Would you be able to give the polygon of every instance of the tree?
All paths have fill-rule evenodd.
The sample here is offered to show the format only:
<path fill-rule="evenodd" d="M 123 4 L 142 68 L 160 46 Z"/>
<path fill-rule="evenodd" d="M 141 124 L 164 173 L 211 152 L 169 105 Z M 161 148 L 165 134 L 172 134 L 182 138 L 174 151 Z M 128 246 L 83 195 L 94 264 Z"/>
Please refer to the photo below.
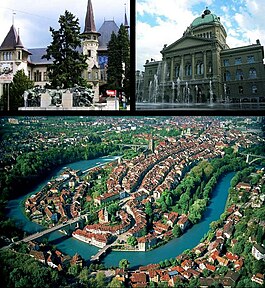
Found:
<path fill-rule="evenodd" d="M 115 33 L 112 33 L 111 38 L 108 44 L 108 68 L 107 72 L 108 78 L 108 86 L 113 89 L 119 90 L 123 90 L 126 94 L 127 97 L 129 97 L 130 89 L 130 46 L 128 33 L 124 25 L 121 25 L 118 33 L 118 37 Z"/>
<path fill-rule="evenodd" d="M 122 66 L 123 72 L 122 70 L 123 76 L 122 82 L 123 90 L 129 100 L 130 94 L 130 45 L 128 32 L 126 28 L 122 23 L 121 25 L 118 34 L 118 40 L 121 56 Z"/>
<path fill-rule="evenodd" d="M 108 61 L 108 65 L 107 74 L 108 76 L 107 81 L 110 88 L 115 89 L 120 89 L 121 87 L 122 73 L 122 62 L 121 55 L 119 51 L 119 46 L 118 39 L 115 33 L 113 32 L 112 31 L 110 42 L 109 40 L 108 47 L 108 54 L 109 52 Z"/>
<path fill-rule="evenodd" d="M 96 279 L 97 283 L 97 286 L 100 287 L 106 287 L 106 277 L 104 273 L 105 272 L 98 272 L 96 275 L 95 281 Z"/>
<path fill-rule="evenodd" d="M 87 82 L 82 78 L 82 73 L 88 66 L 86 62 L 87 56 L 79 53 L 77 48 L 81 46 L 80 30 L 79 21 L 73 14 L 66 10 L 64 15 L 61 15 L 59 19 L 60 28 L 57 30 L 50 28 L 53 40 L 46 50 L 47 54 L 42 57 L 49 60 L 53 59 L 53 63 L 48 68 L 48 75 L 51 82 L 51 87 L 55 88 L 58 87 L 62 87 L 66 88 L 73 87 L 75 83 L 76 85 L 87 86 Z"/>
<path fill-rule="evenodd" d="M 123 287 L 121 282 L 115 277 L 113 277 L 112 281 L 109 283 L 107 287 L 110 288 L 121 288 Z"/>
<path fill-rule="evenodd" d="M 120 260 L 119 264 L 119 268 L 126 270 L 128 268 L 129 268 L 130 263 L 129 262 L 127 259 L 124 259 Z"/>
<path fill-rule="evenodd" d="M 138 242 L 136 238 L 137 237 L 131 236 L 129 236 L 127 240 L 127 243 L 132 246 L 136 246 Z"/>
<path fill-rule="evenodd" d="M 180 227 L 176 224 L 175 226 L 174 224 L 174 227 L 172 231 L 173 235 L 176 237 L 180 237 L 182 233 L 182 231 Z"/>
<path fill-rule="evenodd" d="M 13 78 L 13 80 L 10 85 L 10 93 L 9 91 L 10 97 L 10 101 L 9 99 L 10 106 L 10 110 L 17 110 L 19 106 L 20 107 L 24 106 L 23 93 L 34 86 L 34 82 L 32 81 L 25 75 L 24 70 L 21 70 L 17 71 Z"/>

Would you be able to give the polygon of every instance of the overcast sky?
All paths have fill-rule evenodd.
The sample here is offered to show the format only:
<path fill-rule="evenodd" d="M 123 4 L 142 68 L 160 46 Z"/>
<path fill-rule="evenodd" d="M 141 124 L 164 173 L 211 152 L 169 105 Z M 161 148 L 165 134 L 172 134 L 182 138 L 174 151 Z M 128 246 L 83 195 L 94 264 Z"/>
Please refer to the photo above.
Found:
<path fill-rule="evenodd" d="M 81 28 L 81 32 L 83 32 L 87 5 L 88 0 L 79 0 L 77 1 L 69 0 L 7 0 L 0 2 L 0 45 L 1 45 L 12 24 L 12 19 L 13 11 L 14 9 L 14 24 L 17 29 L 19 28 L 21 38 L 23 45 L 27 48 L 47 47 L 51 42 L 51 35 L 49 30 L 50 26 L 58 30 L 58 20 L 60 15 L 64 14 L 65 10 L 67 10 L 74 14 L 79 20 Z M 125 3 L 127 4 L 126 7 L 128 21 L 130 21 L 130 0 L 92 0 L 95 21 L 97 30 L 98 30 L 105 20 L 112 20 L 114 19 L 118 27 L 124 22 Z"/>
<path fill-rule="evenodd" d="M 260 39 L 261 44 L 265 46 L 265 19 L 264 12 L 265 0 L 137 0 L 136 9 L 136 69 L 140 70 L 144 70 L 145 60 L 153 58 L 156 60 L 161 60 L 161 54 L 160 52 L 165 44 L 170 44 L 182 37 L 183 33 L 196 17 L 199 17 L 205 9 L 207 5 L 212 13 L 220 17 L 228 35 L 227 40 L 227 44 L 232 48 L 256 43 L 256 39 Z"/>

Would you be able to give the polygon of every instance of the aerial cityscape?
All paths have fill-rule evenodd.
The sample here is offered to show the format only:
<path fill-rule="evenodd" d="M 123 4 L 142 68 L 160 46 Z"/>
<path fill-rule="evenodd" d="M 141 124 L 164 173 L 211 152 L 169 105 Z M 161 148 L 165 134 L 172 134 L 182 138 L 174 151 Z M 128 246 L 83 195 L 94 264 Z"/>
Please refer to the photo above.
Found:
<path fill-rule="evenodd" d="M 264 117 L 192 116 L 129 116 L 125 117 L 103 116 L 19 116 L 1 118 L 0 179 L 1 190 L 0 257 L 2 281 L 5 287 L 95 287 L 264 287 L 265 236 L 264 231 L 265 172 Z"/>

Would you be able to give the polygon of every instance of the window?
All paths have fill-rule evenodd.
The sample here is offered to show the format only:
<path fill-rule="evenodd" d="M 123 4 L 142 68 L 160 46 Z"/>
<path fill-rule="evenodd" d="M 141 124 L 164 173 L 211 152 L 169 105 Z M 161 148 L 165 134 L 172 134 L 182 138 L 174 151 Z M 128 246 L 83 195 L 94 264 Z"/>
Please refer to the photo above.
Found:
<path fill-rule="evenodd" d="M 48 77 L 47 72 L 45 72 L 43 73 L 43 77 L 44 79 L 42 80 L 47 81 L 48 81 Z"/>
<path fill-rule="evenodd" d="M 180 75 L 180 66 L 176 66 L 175 71 L 175 75 L 177 79 Z"/>
<path fill-rule="evenodd" d="M 187 64 L 185 67 L 185 75 L 187 76 L 191 76 L 192 72 L 192 69 L 191 64 Z"/>
<path fill-rule="evenodd" d="M 96 36 L 93 36 L 93 39 L 96 40 L 97 40 Z"/>
<path fill-rule="evenodd" d="M 257 94 L 257 86 L 256 85 L 252 85 L 252 94 Z"/>
<path fill-rule="evenodd" d="M 236 80 L 243 80 L 244 79 L 243 75 L 243 71 L 241 69 L 237 69 L 236 74 Z"/>
<path fill-rule="evenodd" d="M 235 59 L 235 65 L 243 64 L 242 63 L 242 58 L 240 57 L 236 58 Z"/>
<path fill-rule="evenodd" d="M 89 57 L 91 57 L 91 50 L 87 50 L 88 56 Z"/>
<path fill-rule="evenodd" d="M 254 56 L 253 55 L 251 56 L 247 56 L 247 63 L 250 64 L 255 62 Z"/>
<path fill-rule="evenodd" d="M 249 71 L 249 79 L 253 79 L 257 78 L 257 74 L 255 69 L 254 68 L 250 68 Z"/>
<path fill-rule="evenodd" d="M 149 76 L 152 76 L 153 74 L 152 70 L 149 70 Z"/>
<path fill-rule="evenodd" d="M 231 75 L 230 71 L 226 70 L 228 71 L 225 71 L 224 76 L 224 80 L 226 81 L 230 81 L 231 79 Z"/>
<path fill-rule="evenodd" d="M 212 73 L 212 62 L 209 62 L 208 65 L 208 73 Z"/>
<path fill-rule="evenodd" d="M 18 51 L 18 60 L 21 60 L 21 51 Z"/>
<path fill-rule="evenodd" d="M 34 71 L 34 81 L 37 82 L 41 82 L 42 80 L 42 74 L 38 69 L 35 73 Z"/>
<path fill-rule="evenodd" d="M 88 79 L 91 80 L 92 78 L 91 72 L 88 72 Z"/>
<path fill-rule="evenodd" d="M 203 70 L 204 72 L 204 67 L 203 63 L 198 63 L 197 66 L 197 73 L 198 75 L 202 75 L 204 73 Z"/>
<path fill-rule="evenodd" d="M 243 87 L 241 86 L 239 86 L 239 94 L 243 94 Z"/>
<path fill-rule="evenodd" d="M 229 59 L 225 59 L 224 62 L 224 66 L 229 66 L 230 64 L 229 63 Z"/>

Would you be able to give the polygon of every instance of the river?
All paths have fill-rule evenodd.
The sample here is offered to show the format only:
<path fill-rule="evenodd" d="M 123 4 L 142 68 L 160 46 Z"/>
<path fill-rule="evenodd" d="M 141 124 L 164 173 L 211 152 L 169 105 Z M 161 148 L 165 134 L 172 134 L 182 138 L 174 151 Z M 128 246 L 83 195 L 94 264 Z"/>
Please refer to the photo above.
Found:
<path fill-rule="evenodd" d="M 235 172 L 230 172 L 219 179 L 218 183 L 213 191 L 210 203 L 205 212 L 202 220 L 187 231 L 185 234 L 178 238 L 172 240 L 165 245 L 148 252 L 122 252 L 112 251 L 105 257 L 103 261 L 106 267 L 114 266 L 118 266 L 119 261 L 124 258 L 128 259 L 130 263 L 130 267 L 134 267 L 151 263 L 157 263 L 163 260 L 175 257 L 183 252 L 184 250 L 192 248 L 198 244 L 203 236 L 209 229 L 209 225 L 212 221 L 216 221 L 224 211 L 231 180 L 235 174 Z M 89 260 L 91 256 L 96 254 L 99 249 L 98 248 L 64 235 L 59 232 L 53 232 L 47 236 L 49 241 L 64 253 L 72 256 L 76 253 L 80 254 L 85 260 Z M 13 200 L 9 201 L 7 208 L 8 208 L 8 217 L 12 218 L 18 223 L 22 224 L 25 231 L 32 234 L 43 229 L 43 227 L 28 220 L 28 219 L 24 214 L 23 200 L 33 194 L 39 191 L 50 179 L 47 178 L 28 194 Z M 115 160 L 117 157 L 105 157 L 97 159 L 77 162 L 66 165 L 63 165 L 74 169 L 78 169 L 85 170 L 89 168 Z M 58 176 L 63 169 L 63 166 L 54 173 Z"/>

